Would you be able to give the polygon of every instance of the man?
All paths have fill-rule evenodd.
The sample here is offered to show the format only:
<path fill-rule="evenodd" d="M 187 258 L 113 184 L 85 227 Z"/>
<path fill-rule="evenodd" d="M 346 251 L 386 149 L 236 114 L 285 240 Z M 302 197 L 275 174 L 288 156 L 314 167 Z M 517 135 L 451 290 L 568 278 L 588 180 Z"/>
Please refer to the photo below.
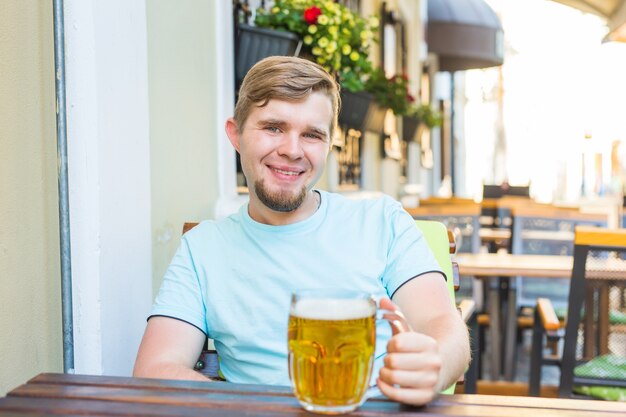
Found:
<path fill-rule="evenodd" d="M 288 385 L 286 332 L 290 298 L 293 291 L 305 288 L 342 288 L 366 291 L 380 298 L 381 308 L 400 308 L 415 331 L 391 335 L 388 326 L 380 326 L 377 337 L 377 383 L 381 391 L 393 400 L 416 405 L 425 404 L 458 379 L 469 361 L 469 343 L 465 326 L 450 300 L 445 281 L 424 239 L 411 218 L 398 203 L 387 197 L 375 200 L 355 201 L 313 188 L 322 174 L 337 124 L 339 105 L 338 87 L 333 78 L 315 63 L 295 57 L 270 57 L 255 65 L 248 73 L 241 87 L 234 117 L 226 121 L 226 132 L 234 148 L 239 152 L 250 195 L 249 203 L 237 213 L 221 221 L 205 221 L 183 236 L 180 247 L 166 274 L 141 343 L 134 371 L 134 376 L 204 380 L 204 376 L 192 370 L 208 334 L 214 340 L 220 357 L 221 371 L 230 382 Z"/>

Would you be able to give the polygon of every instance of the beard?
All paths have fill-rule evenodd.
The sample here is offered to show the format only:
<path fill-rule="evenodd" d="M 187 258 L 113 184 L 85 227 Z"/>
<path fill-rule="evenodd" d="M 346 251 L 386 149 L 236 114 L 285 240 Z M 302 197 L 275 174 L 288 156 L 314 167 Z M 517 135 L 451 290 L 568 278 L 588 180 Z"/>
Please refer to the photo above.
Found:
<path fill-rule="evenodd" d="M 273 193 L 266 188 L 263 180 L 257 180 L 254 185 L 254 191 L 258 198 L 264 205 L 272 210 L 279 212 L 290 212 L 295 210 L 301 206 L 305 199 L 307 194 L 307 189 L 303 186 L 298 193 L 294 194 L 282 191 L 276 192 Z"/>

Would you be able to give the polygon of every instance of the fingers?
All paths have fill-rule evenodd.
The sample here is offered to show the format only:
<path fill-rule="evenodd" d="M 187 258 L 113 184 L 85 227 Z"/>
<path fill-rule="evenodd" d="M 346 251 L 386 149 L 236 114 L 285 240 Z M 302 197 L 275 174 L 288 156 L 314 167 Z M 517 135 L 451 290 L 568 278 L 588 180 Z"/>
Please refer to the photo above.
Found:
<path fill-rule="evenodd" d="M 387 383 L 380 378 L 379 377 L 377 384 L 381 392 L 390 399 L 401 403 L 419 406 L 426 404 L 431 401 L 436 397 L 436 392 L 432 389 L 419 389 L 395 387 Z"/>
<path fill-rule="evenodd" d="M 394 335 L 387 343 L 387 353 L 396 352 L 412 352 L 416 353 L 421 352 L 432 352 L 434 353 L 438 351 L 438 345 L 435 339 L 422 333 L 414 332 L 405 332 Z"/>
<path fill-rule="evenodd" d="M 383 361 L 386 368 L 393 370 L 399 369 L 400 370 L 416 371 L 423 370 L 434 371 L 439 372 L 442 364 L 441 357 L 438 355 L 418 353 L 389 353 L 384 357 Z"/>
<path fill-rule="evenodd" d="M 379 379 L 388 384 L 389 385 L 396 385 L 402 387 L 409 387 L 415 389 L 428 389 L 433 390 L 436 386 L 438 379 L 437 373 L 429 371 L 392 370 L 388 368 L 381 368 Z"/>
<path fill-rule="evenodd" d="M 412 405 L 423 405 L 435 398 L 438 391 L 439 376 L 442 364 L 442 359 L 438 350 L 438 344 L 433 338 L 416 332 L 409 332 L 395 335 L 389 341 L 387 347 L 387 354 L 384 359 L 384 365 L 381 369 L 378 380 L 378 385 L 382 393 L 393 400 Z"/>
<path fill-rule="evenodd" d="M 438 393 L 439 368 L 433 369 L 408 370 L 402 369 L 391 369 L 385 365 L 380 371 L 379 377 L 377 381 L 378 386 L 382 393 L 392 400 L 413 405 L 423 405 L 433 400 Z"/>

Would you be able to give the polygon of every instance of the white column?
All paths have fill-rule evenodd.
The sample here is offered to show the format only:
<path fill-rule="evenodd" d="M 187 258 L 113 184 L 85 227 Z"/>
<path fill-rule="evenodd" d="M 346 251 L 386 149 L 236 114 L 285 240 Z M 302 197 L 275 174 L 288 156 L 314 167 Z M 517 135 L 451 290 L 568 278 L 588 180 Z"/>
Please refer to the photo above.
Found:
<path fill-rule="evenodd" d="M 239 207 L 247 201 L 247 195 L 238 195 L 237 190 L 235 156 L 236 154 L 225 133 L 224 124 L 227 118 L 232 117 L 235 103 L 234 98 L 235 85 L 234 80 L 234 55 L 232 2 L 216 1 L 211 3 L 215 16 L 213 29 L 215 38 L 215 57 L 216 66 L 217 94 L 216 101 L 221 104 L 216 106 L 218 123 L 215 127 L 215 136 L 217 141 L 218 159 L 218 179 L 219 195 L 215 210 L 216 220 L 225 217 L 237 211 Z M 258 6 L 253 2 L 251 6 L 254 11 Z"/>
<path fill-rule="evenodd" d="M 360 188 L 364 191 L 376 191 L 380 190 L 380 167 L 381 163 L 380 134 L 365 131 L 361 140 L 362 151 L 361 158 L 361 168 L 362 166 L 361 179 L 362 183 Z"/>
<path fill-rule="evenodd" d="M 382 159 L 381 168 L 381 188 L 382 192 L 393 197 L 393 198 L 398 199 L 399 197 L 399 188 L 400 166 L 399 161 L 391 158 L 386 157 Z"/>
<path fill-rule="evenodd" d="M 419 144 L 414 141 L 410 141 L 408 145 L 407 156 L 407 184 L 420 184 L 421 179 L 420 176 L 420 148 Z"/>
<path fill-rule="evenodd" d="M 75 369 L 76 373 L 130 375 L 151 303 L 150 167 L 147 72 L 147 48 L 145 2 L 117 0 L 101 1 L 65 0 L 65 31 L 68 122 L 68 143 L 71 239 L 73 286 Z"/>

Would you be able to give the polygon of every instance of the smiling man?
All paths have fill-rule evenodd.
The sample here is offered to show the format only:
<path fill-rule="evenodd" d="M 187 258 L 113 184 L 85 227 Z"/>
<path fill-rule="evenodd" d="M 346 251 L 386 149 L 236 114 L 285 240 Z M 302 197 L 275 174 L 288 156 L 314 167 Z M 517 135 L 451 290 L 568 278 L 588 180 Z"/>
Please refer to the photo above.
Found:
<path fill-rule="evenodd" d="M 382 392 L 391 399 L 410 404 L 425 404 L 460 377 L 469 360 L 469 342 L 466 328 L 450 300 L 443 274 L 411 217 L 391 198 L 355 201 L 314 188 L 324 169 L 332 138 L 337 126 L 339 91 L 335 80 L 317 64 L 295 57 L 270 57 L 256 64 L 243 80 L 233 118 L 226 121 L 226 133 L 240 156 L 251 199 L 235 214 L 221 221 L 206 220 L 185 234 L 165 276 L 147 325 L 135 366 L 134 376 L 207 380 L 193 369 L 207 336 L 213 339 L 220 358 L 220 370 L 230 382 L 289 385 L 286 341 L 290 296 L 296 290 L 337 288 L 364 291 L 380 298 L 382 308 L 400 308 L 414 331 L 392 335 L 387 325 L 378 327 L 374 378 Z"/>

